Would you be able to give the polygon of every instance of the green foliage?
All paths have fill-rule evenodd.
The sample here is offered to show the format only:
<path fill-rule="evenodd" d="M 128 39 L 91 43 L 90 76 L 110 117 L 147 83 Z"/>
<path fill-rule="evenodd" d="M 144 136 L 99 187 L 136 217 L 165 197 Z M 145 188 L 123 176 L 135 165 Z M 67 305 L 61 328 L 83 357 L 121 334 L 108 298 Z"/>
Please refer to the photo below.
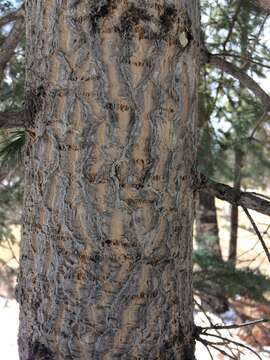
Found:
<path fill-rule="evenodd" d="M 15 241 L 12 231 L 12 225 L 19 224 L 21 210 L 22 196 L 22 182 L 21 155 L 23 146 L 25 139 L 25 134 L 23 130 L 17 130 L 7 131 L 1 130 L 0 133 L 0 242 L 3 247 L 7 241 L 11 242 Z M 17 47 L 14 55 L 10 60 L 5 71 L 5 77 L 3 81 L 0 85 L 0 111 L 15 111 L 23 106 L 24 99 L 25 65 L 24 55 L 25 51 L 25 38 Z M 15 10 L 23 1 L 6 1 L 0 0 L 0 10 L 1 16 Z M 0 29 L 0 47 L 10 29 L 9 24 Z"/>
<path fill-rule="evenodd" d="M 208 126 L 200 127 L 199 137 L 200 141 L 200 150 L 198 154 L 198 161 L 200 170 L 222 182 L 232 181 L 234 177 L 234 153 L 239 150 L 245 154 L 242 178 L 243 186 L 255 186 L 267 184 L 270 173 L 268 150 L 265 145 L 269 136 L 269 131 L 267 123 L 269 116 L 265 116 L 262 122 L 256 127 L 263 114 L 263 110 L 259 101 L 246 89 L 240 86 L 239 82 L 221 71 L 207 66 L 203 69 L 201 80 L 201 96 L 200 115 L 206 116 L 204 123 L 208 121 Z M 214 0 L 202 0 L 202 15 L 203 37 L 207 49 L 214 54 L 218 54 L 237 66 L 257 80 L 265 78 L 270 64 L 270 58 L 269 43 L 267 43 L 266 31 L 269 31 L 270 19 L 262 12 L 258 13 L 256 8 L 251 1 L 225 0 L 218 1 Z M 201 111 L 203 105 L 204 112 Z"/>
<path fill-rule="evenodd" d="M 258 271 L 251 270 L 250 268 L 236 269 L 234 267 L 231 263 L 210 255 L 205 251 L 196 250 L 193 255 L 194 265 L 194 288 L 199 291 L 214 295 L 220 292 L 220 289 L 222 289 L 224 296 L 233 298 L 238 295 L 252 299 L 266 304 L 267 301 L 264 296 L 265 292 L 270 291 L 270 279 Z"/>
<path fill-rule="evenodd" d="M 22 149 L 25 142 L 25 131 L 21 130 L 13 130 L 7 137 L 3 137 L 3 140 L 0 144 L 0 167 L 11 167 L 15 165 L 20 163 L 22 158 Z"/>

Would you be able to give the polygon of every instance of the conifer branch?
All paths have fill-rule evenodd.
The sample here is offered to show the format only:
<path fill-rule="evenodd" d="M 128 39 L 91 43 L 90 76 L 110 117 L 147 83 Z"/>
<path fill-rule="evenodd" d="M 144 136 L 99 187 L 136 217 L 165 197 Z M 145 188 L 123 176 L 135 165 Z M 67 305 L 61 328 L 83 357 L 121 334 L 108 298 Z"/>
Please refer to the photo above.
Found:
<path fill-rule="evenodd" d="M 212 65 L 229 74 L 240 81 L 240 83 L 254 93 L 254 94 L 261 102 L 267 111 L 270 111 L 270 96 L 260 87 L 256 81 L 255 81 L 248 75 L 244 71 L 233 64 L 227 61 L 223 58 L 217 55 L 213 55 L 206 50 L 202 50 L 202 62 Z"/>
<path fill-rule="evenodd" d="M 0 28 L 6 25 L 11 22 L 24 17 L 24 4 L 23 6 L 16 10 L 5 15 L 0 18 Z"/>
<path fill-rule="evenodd" d="M 233 205 L 241 206 L 247 209 L 254 210 L 260 213 L 270 216 L 270 201 L 265 200 L 264 198 L 253 195 L 250 193 L 236 190 L 233 188 L 227 185 L 213 181 L 202 174 L 196 174 L 193 179 L 194 183 L 194 187 L 196 190 L 206 192 L 210 194 L 215 197 L 228 202 Z"/>

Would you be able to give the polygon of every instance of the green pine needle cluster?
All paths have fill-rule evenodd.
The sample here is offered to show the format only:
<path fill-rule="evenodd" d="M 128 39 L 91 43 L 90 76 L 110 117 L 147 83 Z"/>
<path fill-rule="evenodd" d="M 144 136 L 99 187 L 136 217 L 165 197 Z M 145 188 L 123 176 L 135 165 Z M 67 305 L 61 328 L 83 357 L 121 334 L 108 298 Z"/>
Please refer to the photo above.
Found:
<path fill-rule="evenodd" d="M 22 151 L 25 141 L 25 131 L 23 130 L 14 130 L 6 137 L 2 137 L 2 141 L 0 143 L 0 167 L 7 167 L 11 168 L 21 163 L 22 159 Z"/>

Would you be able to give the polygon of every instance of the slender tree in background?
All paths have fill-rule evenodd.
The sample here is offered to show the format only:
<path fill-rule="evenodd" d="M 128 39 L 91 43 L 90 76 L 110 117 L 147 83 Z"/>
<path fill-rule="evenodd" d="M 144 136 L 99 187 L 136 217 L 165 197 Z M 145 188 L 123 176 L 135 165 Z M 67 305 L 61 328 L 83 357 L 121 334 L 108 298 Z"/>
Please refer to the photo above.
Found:
<path fill-rule="evenodd" d="M 222 258 L 217 217 L 217 213 L 214 196 L 210 194 L 202 192 L 197 193 L 196 212 L 196 241 L 199 250 L 219 258 Z M 210 127 L 210 118 L 211 112 L 207 104 L 206 93 L 200 92 L 199 111 L 199 119 L 198 124 L 200 136 L 199 135 L 198 154 L 198 161 L 201 171 L 211 177 L 214 175 L 214 164 L 212 155 L 213 147 L 213 138 Z"/>

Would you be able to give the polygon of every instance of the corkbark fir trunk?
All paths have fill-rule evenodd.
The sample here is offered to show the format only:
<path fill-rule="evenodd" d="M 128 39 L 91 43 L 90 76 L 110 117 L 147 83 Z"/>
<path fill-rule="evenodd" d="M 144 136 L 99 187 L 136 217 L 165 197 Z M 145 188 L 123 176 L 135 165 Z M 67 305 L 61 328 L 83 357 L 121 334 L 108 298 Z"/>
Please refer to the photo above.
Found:
<path fill-rule="evenodd" d="M 21 269 L 17 294 L 20 306 L 19 352 L 22 359 L 193 359 L 192 278 L 192 232 L 194 199 L 191 187 L 195 153 L 195 123 L 197 108 L 197 91 L 199 36 L 198 1 L 84 1 L 30 0 L 26 2 L 27 43 L 27 81 L 28 105 L 33 118 L 32 128 L 28 130 L 25 161 L 26 177 L 21 255 Z"/>

